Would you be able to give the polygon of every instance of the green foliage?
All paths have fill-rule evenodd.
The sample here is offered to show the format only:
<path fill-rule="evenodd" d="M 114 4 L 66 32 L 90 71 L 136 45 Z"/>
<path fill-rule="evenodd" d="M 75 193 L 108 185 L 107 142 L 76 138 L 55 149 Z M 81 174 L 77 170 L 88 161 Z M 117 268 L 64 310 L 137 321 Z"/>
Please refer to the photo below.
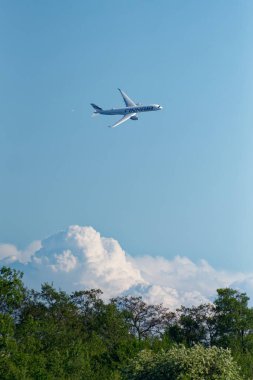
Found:
<path fill-rule="evenodd" d="M 166 332 L 171 339 L 176 343 L 184 343 L 188 348 L 196 344 L 202 344 L 206 346 L 210 346 L 210 341 L 213 335 L 214 319 L 213 319 L 215 312 L 214 306 L 210 304 L 203 304 L 196 307 L 189 308 L 182 306 L 179 310 L 178 308 L 176 314 L 168 323 Z"/>
<path fill-rule="evenodd" d="M 0 270 L 0 314 L 12 314 L 15 310 L 19 308 L 24 298 L 25 294 L 25 290 L 22 281 L 23 274 L 20 272 L 10 268 L 3 266 Z"/>
<path fill-rule="evenodd" d="M 214 303 L 216 308 L 215 317 L 214 319 L 216 330 L 214 337 L 214 343 L 224 347 L 231 347 L 233 346 L 238 348 L 242 351 L 247 349 L 249 332 L 253 329 L 253 310 L 247 306 L 249 299 L 245 293 L 241 293 L 232 289 L 226 288 L 226 289 L 217 289 L 218 296 Z"/>
<path fill-rule="evenodd" d="M 247 379 L 252 379 L 253 375 L 253 309 L 248 306 L 249 297 L 245 294 L 231 288 L 217 289 L 218 296 L 214 302 L 215 308 L 215 313 L 213 319 L 214 332 L 211 343 L 221 347 L 230 347 L 232 354 L 242 369 L 242 371 Z"/>
<path fill-rule="evenodd" d="M 25 289 L 22 280 L 22 273 L 3 266 L 0 270 L 0 379 L 7 380 L 73 380 L 122 380 L 122 373 L 125 379 L 215 380 L 240 380 L 235 361 L 240 364 L 245 379 L 253 379 L 253 311 L 248 305 L 248 296 L 233 289 L 218 289 L 218 296 L 213 305 L 202 305 L 190 308 L 182 307 L 173 313 L 161 305 L 148 305 L 139 297 L 128 296 L 115 298 L 106 304 L 101 297 L 102 291 L 95 289 L 77 291 L 71 294 L 55 289 L 50 283 L 43 284 L 40 291 Z M 231 350 L 234 361 L 226 347 Z M 180 342 L 182 346 L 174 346 Z"/>
<path fill-rule="evenodd" d="M 15 359 L 18 355 L 18 346 L 15 337 L 15 329 L 16 325 L 15 323 L 18 317 L 22 303 L 25 297 L 25 289 L 22 282 L 22 273 L 13 269 L 4 266 L 0 270 L 0 379 L 16 379 L 18 374 L 23 371 L 18 369 Z"/>
<path fill-rule="evenodd" d="M 162 351 L 158 353 L 154 353 L 151 351 L 141 351 L 134 360 L 133 358 L 123 372 L 123 378 L 126 380 L 187 380 L 240 380 L 242 379 L 229 351 L 224 349 L 215 347 L 207 349 L 199 345 L 197 345 L 191 348 L 187 348 L 184 346 L 176 346 L 166 352 Z"/>

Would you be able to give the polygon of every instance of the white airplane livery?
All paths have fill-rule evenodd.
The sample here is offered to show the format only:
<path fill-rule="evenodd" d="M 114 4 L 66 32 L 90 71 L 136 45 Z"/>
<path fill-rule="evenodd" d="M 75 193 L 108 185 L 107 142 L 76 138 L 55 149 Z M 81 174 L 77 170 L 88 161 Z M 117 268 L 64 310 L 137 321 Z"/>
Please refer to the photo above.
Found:
<path fill-rule="evenodd" d="M 162 110 L 163 107 L 157 104 L 146 105 L 142 105 L 138 103 L 136 103 L 128 97 L 128 95 L 122 91 L 123 90 L 118 89 L 120 92 L 124 100 L 126 107 L 122 108 L 113 108 L 108 110 L 104 110 L 93 103 L 91 103 L 91 105 L 95 110 L 93 114 L 112 115 L 123 115 L 123 116 L 120 120 L 110 127 L 114 128 L 118 126 L 126 121 L 130 119 L 133 120 L 138 120 L 138 113 L 145 112 Z"/>

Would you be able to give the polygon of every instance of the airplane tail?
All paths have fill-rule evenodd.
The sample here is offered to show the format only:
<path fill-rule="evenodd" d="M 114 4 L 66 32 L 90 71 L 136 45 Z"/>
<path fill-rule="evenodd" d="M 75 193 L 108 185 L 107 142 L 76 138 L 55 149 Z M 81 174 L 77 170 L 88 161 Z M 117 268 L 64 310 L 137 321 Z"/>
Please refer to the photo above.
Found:
<path fill-rule="evenodd" d="M 93 103 L 91 103 L 91 105 L 95 110 L 94 114 L 95 113 L 100 113 L 101 110 L 102 112 L 102 108 L 98 106 Z"/>

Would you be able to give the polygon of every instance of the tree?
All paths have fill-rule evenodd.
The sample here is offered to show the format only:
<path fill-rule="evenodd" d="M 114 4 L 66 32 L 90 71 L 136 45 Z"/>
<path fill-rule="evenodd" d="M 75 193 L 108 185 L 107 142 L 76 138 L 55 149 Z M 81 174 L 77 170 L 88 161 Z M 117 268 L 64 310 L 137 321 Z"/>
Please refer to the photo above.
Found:
<path fill-rule="evenodd" d="M 128 326 L 125 322 L 123 314 L 116 306 L 113 302 L 107 304 L 100 298 L 102 294 L 101 290 L 97 289 L 90 289 L 92 290 L 74 292 L 71 296 L 72 302 L 76 305 L 81 322 L 83 334 L 85 335 L 89 345 L 89 352 L 91 360 L 91 367 L 97 371 L 101 368 L 101 372 L 98 378 L 112 378 L 112 371 L 119 368 L 122 363 L 129 357 L 134 350 L 134 345 L 133 338 L 128 331 Z"/>
<path fill-rule="evenodd" d="M 20 312 L 20 308 L 25 297 L 25 289 L 22 280 L 22 272 L 3 266 L 0 270 L 0 378 L 5 379 L 15 379 L 17 374 L 20 373 L 16 360 L 18 356 L 18 347 L 15 338 L 15 323 L 19 317 Z"/>
<path fill-rule="evenodd" d="M 217 289 L 218 297 L 214 302 L 215 308 L 215 315 L 214 319 L 215 327 L 215 333 L 213 339 L 215 344 L 224 347 L 229 347 L 231 348 L 236 347 L 243 351 L 245 351 L 247 347 L 247 343 L 248 339 L 252 333 L 253 327 L 253 309 L 248 307 L 249 298 L 246 294 L 230 288 Z"/>
<path fill-rule="evenodd" d="M 0 312 L 2 315 L 5 314 L 13 315 L 13 314 L 20 306 L 25 296 L 25 289 L 22 281 L 23 273 L 14 269 L 3 266 L 0 270 Z"/>
<path fill-rule="evenodd" d="M 82 344 L 81 331 L 78 325 L 77 310 L 72 303 L 69 295 L 62 291 L 58 291 L 51 285 L 46 283 L 42 285 L 41 292 L 33 291 L 28 292 L 23 304 L 19 322 L 16 326 L 16 332 L 15 336 L 20 350 L 27 357 L 22 366 L 27 370 L 26 378 L 38 378 L 42 379 L 65 378 L 73 373 L 78 377 L 75 378 L 81 378 L 85 366 L 88 367 L 87 361 L 85 361 L 85 346 Z"/>
<path fill-rule="evenodd" d="M 249 297 L 245 294 L 231 288 L 217 289 L 218 296 L 214 303 L 215 308 L 214 323 L 214 333 L 212 341 L 212 344 L 222 347 L 226 347 L 230 348 L 234 357 L 241 367 L 244 373 L 247 378 L 252 378 L 253 374 L 253 309 L 248 306 Z"/>
<path fill-rule="evenodd" d="M 174 346 L 171 350 L 155 353 L 151 351 L 144 350 L 138 354 L 136 358 L 132 359 L 126 368 L 122 371 L 124 380 L 201 380 L 242 380 L 237 366 L 233 359 L 229 350 L 214 347 L 210 348 L 205 348 L 199 344 L 191 348 L 187 348 L 184 346 Z"/>
<path fill-rule="evenodd" d="M 129 326 L 130 332 L 137 337 L 139 341 L 144 338 L 151 336 L 155 336 L 160 335 L 164 328 L 165 321 L 168 316 L 168 310 L 161 305 L 149 305 L 142 300 L 142 297 L 125 296 L 112 299 L 112 301 L 123 314 L 126 321 Z"/>
<path fill-rule="evenodd" d="M 201 304 L 203 305 L 196 306 L 190 307 L 192 308 L 182 306 L 180 309 L 177 309 L 175 316 L 168 321 L 168 325 L 166 327 L 166 332 L 169 336 L 171 340 L 177 343 L 183 343 L 190 347 L 196 344 L 202 344 L 209 347 L 213 334 L 213 325 L 214 309 L 213 305 L 209 304 Z"/>

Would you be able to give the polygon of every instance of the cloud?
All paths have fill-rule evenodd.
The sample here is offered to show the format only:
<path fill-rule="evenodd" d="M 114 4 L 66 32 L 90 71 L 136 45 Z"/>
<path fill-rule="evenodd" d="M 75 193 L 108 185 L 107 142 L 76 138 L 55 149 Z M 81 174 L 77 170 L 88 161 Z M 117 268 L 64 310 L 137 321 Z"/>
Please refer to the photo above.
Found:
<path fill-rule="evenodd" d="M 123 294 L 142 295 L 147 302 L 154 303 L 162 303 L 173 309 L 182 305 L 195 305 L 212 300 L 218 287 L 232 287 L 242 290 L 247 290 L 249 296 L 253 295 L 253 273 L 230 272 L 217 270 L 204 260 L 195 263 L 186 257 L 177 256 L 170 260 L 163 257 L 151 256 L 133 257 L 127 254 L 115 239 L 103 237 L 93 227 L 70 226 L 70 227 L 43 240 L 34 242 L 22 251 L 17 249 L 15 245 L 9 244 L 0 244 L 0 261 L 14 265 L 22 264 L 25 272 L 25 282 L 30 286 L 39 287 L 42 282 L 53 282 L 55 286 L 69 291 L 91 288 L 100 288 L 104 293 L 106 299 Z"/>
<path fill-rule="evenodd" d="M 70 250 L 66 250 L 61 254 L 56 254 L 54 255 L 56 262 L 56 264 L 51 265 L 52 270 L 56 272 L 58 271 L 69 272 L 73 270 L 77 265 L 78 261 L 76 257 L 76 256 L 73 255 Z"/>
<path fill-rule="evenodd" d="M 143 256 L 135 259 L 135 262 L 138 267 L 142 268 L 141 273 L 144 280 L 153 285 L 147 290 L 145 297 L 153 303 L 155 298 L 157 302 L 161 302 L 174 308 L 183 305 L 197 305 L 206 302 L 210 302 L 214 297 L 218 288 L 231 287 L 243 291 L 247 290 L 249 296 L 253 295 L 253 273 L 230 272 L 223 270 L 217 270 L 210 265 L 206 260 L 201 260 L 196 264 L 187 257 L 175 256 L 172 260 L 168 260 L 162 257 Z"/>
<path fill-rule="evenodd" d="M 22 251 L 18 250 L 16 246 L 12 244 L 0 244 L 0 261 L 4 261 L 7 263 L 9 263 L 17 261 L 24 264 L 29 262 L 30 261 L 32 256 L 41 248 L 41 242 L 39 241 L 35 241 L 29 245 L 26 249 Z"/>
<path fill-rule="evenodd" d="M 32 256 L 31 264 L 33 271 L 40 280 L 52 282 L 57 286 L 71 290 L 83 288 L 99 288 L 103 290 L 107 298 L 120 294 L 127 289 L 136 285 L 145 283 L 137 266 L 130 260 L 117 241 L 111 238 L 104 238 L 94 229 L 90 227 L 71 226 L 66 230 L 53 235 L 41 242 L 41 248 Z"/>

